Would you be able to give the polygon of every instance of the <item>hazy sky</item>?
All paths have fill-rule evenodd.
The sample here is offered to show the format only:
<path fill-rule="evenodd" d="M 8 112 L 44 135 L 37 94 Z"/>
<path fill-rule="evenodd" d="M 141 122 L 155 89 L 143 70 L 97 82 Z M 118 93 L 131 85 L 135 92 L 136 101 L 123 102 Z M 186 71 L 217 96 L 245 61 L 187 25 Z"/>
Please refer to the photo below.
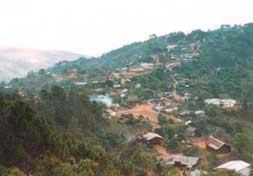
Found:
<path fill-rule="evenodd" d="M 200 28 L 205 30 L 217 28 L 222 24 L 239 24 L 253 22 L 253 4 L 252 0 L 0 0 L 0 45 L 47 49 L 67 50 L 88 55 L 98 55 L 134 41 L 140 41 L 148 38 L 148 35 L 154 33 L 158 35 L 166 34 L 170 32 L 182 30 L 188 32 L 194 29 Z"/>

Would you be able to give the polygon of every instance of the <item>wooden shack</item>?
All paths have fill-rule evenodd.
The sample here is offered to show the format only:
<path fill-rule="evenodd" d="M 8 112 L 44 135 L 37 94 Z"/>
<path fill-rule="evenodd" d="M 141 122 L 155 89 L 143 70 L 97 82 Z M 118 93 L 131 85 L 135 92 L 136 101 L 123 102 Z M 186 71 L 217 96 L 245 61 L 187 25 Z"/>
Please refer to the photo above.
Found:
<path fill-rule="evenodd" d="M 174 155 L 173 158 L 166 163 L 168 165 L 173 165 L 179 168 L 186 169 L 184 168 L 188 169 L 191 169 L 195 167 L 198 163 L 200 159 L 197 157 L 193 157 L 181 155 Z"/>
<path fill-rule="evenodd" d="M 213 151 L 220 154 L 223 153 L 227 153 L 231 152 L 232 148 L 231 146 L 222 141 L 218 139 L 213 136 L 210 136 L 207 141 L 206 143 L 207 147 L 207 148 L 209 151 Z"/>
<path fill-rule="evenodd" d="M 143 142 L 150 144 L 160 144 L 162 140 L 162 136 L 158 135 L 158 134 L 151 132 L 147 132 L 149 133 L 144 134 L 142 137 Z"/>

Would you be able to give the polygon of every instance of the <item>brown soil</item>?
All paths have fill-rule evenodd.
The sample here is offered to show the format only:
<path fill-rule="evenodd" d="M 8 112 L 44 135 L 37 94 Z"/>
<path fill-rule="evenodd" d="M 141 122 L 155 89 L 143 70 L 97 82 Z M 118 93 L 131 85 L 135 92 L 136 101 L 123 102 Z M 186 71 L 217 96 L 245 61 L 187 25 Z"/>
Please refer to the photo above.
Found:
<path fill-rule="evenodd" d="M 206 149 L 206 140 L 202 138 L 193 138 L 192 141 L 192 145 L 201 149 Z"/>
<path fill-rule="evenodd" d="M 184 121 L 178 118 L 173 115 L 168 115 L 164 113 L 161 114 L 174 122 L 175 123 L 179 123 Z"/>
<path fill-rule="evenodd" d="M 155 175 L 153 171 L 152 170 L 148 170 L 147 172 L 147 176 L 154 176 Z"/>
<path fill-rule="evenodd" d="M 142 116 L 148 120 L 153 127 L 153 128 L 157 128 L 159 127 L 158 120 L 158 114 L 154 109 L 154 107 L 155 105 L 151 103 L 142 103 L 144 104 L 136 105 L 135 107 L 128 109 L 119 111 L 117 114 L 119 116 L 121 116 L 123 114 L 132 114 L 135 118 L 139 118 L 137 117 Z"/>
<path fill-rule="evenodd" d="M 165 160 L 171 159 L 172 156 L 167 150 L 164 146 L 160 145 L 154 145 L 154 147 L 157 153 L 158 154 L 156 158 L 159 160 L 162 160 L 160 159 Z"/>

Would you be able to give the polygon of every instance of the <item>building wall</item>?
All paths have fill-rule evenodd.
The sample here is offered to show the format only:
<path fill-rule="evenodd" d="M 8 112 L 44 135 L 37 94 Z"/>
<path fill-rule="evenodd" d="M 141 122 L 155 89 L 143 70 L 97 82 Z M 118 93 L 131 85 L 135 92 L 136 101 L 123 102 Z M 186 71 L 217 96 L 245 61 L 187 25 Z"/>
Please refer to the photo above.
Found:
<path fill-rule="evenodd" d="M 162 139 L 157 137 L 152 139 L 148 142 L 151 144 L 160 144 Z"/>
<path fill-rule="evenodd" d="M 210 148 L 207 144 L 207 148 L 209 151 L 213 151 L 220 154 L 223 153 L 227 153 L 231 152 L 231 146 L 227 145 L 223 145 L 219 150 L 215 150 L 212 148 Z"/>
<path fill-rule="evenodd" d="M 218 153 L 226 153 L 231 152 L 231 146 L 227 145 L 225 145 L 221 147 L 217 152 Z"/>

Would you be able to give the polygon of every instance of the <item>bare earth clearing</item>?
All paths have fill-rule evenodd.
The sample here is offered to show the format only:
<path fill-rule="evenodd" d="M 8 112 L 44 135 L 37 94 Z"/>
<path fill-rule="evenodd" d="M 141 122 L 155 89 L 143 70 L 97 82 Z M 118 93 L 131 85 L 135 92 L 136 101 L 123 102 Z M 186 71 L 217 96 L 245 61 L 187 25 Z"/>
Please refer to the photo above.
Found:
<path fill-rule="evenodd" d="M 120 116 L 124 114 L 131 114 L 136 118 L 140 118 L 138 117 L 142 116 L 149 121 L 153 128 L 157 128 L 159 127 L 158 120 L 158 111 L 157 113 L 154 109 L 155 105 L 151 103 L 142 103 L 144 104 L 136 105 L 135 107 L 128 109 L 122 110 L 117 112 L 117 115 Z"/>
<path fill-rule="evenodd" d="M 206 149 L 206 140 L 202 138 L 193 138 L 192 141 L 192 145 L 201 149 Z"/>
<path fill-rule="evenodd" d="M 165 160 L 171 159 L 172 155 L 169 153 L 168 152 L 164 146 L 160 145 L 154 145 L 154 147 L 158 155 L 155 157 L 159 160 L 162 160 L 160 159 Z"/>

